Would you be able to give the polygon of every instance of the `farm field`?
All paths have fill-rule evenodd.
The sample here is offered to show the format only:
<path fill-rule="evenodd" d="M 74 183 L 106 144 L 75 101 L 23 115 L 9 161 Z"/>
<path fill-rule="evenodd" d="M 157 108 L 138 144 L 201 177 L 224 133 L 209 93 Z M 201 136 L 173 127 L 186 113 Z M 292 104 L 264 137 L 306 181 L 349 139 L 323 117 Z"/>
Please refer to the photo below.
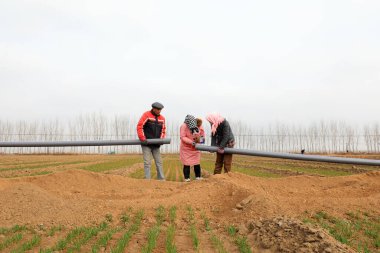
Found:
<path fill-rule="evenodd" d="M 163 154 L 166 181 L 155 181 L 156 172 L 152 165 L 152 180 L 144 180 L 142 156 L 137 154 L 125 155 L 0 155 L 0 252 L 380 252 L 380 169 L 376 167 L 309 162 L 240 156 L 234 156 L 232 174 L 212 175 L 215 156 L 206 152 L 202 157 L 203 180 L 183 183 L 182 167 L 178 154 Z M 380 154 L 342 154 L 350 157 L 380 159 Z"/>

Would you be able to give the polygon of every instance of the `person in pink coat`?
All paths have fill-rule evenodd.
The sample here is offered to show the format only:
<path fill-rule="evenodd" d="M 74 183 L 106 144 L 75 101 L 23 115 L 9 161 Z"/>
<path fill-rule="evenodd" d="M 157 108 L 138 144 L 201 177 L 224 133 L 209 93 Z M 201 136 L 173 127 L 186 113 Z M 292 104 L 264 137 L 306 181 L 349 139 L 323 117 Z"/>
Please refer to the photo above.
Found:
<path fill-rule="evenodd" d="M 190 167 L 194 165 L 194 169 L 196 180 L 201 180 L 201 169 L 200 164 L 201 152 L 195 149 L 195 145 L 201 142 L 201 135 L 204 140 L 204 130 L 202 126 L 200 127 L 197 126 L 197 121 L 195 117 L 191 115 L 187 115 L 184 122 L 180 128 L 180 137 L 181 141 L 180 146 L 180 159 L 183 165 L 183 170 L 185 181 L 188 182 L 190 181 Z"/>

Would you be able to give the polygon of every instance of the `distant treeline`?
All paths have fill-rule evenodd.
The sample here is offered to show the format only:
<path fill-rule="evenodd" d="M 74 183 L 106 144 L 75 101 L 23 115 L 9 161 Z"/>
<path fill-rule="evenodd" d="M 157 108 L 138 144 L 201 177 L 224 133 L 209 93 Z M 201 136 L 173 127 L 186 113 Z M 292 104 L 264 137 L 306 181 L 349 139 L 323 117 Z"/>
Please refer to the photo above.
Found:
<path fill-rule="evenodd" d="M 265 151 L 284 152 L 300 152 L 303 148 L 306 153 L 312 153 L 321 152 L 325 153 L 348 152 L 366 152 L 371 153 L 380 152 L 380 124 L 376 123 L 359 126 L 353 126 L 344 122 L 328 121 L 315 122 L 307 126 L 297 126 L 278 123 L 259 128 L 251 126 L 242 121 L 230 121 L 236 138 L 237 148 Z M 8 121 L 0 120 L 0 141 L 54 141 L 87 140 L 104 140 L 137 139 L 136 130 L 137 118 L 126 116 L 115 116 L 110 118 L 100 113 L 81 115 L 72 120 L 66 121 L 55 120 L 45 121 Z M 0 153 L 121 153 L 135 153 L 140 152 L 140 146 L 111 146 L 109 147 L 86 147 L 42 148 L 0 148 Z M 173 139 L 171 144 L 162 146 L 162 151 L 166 153 L 175 153 L 179 151 L 179 129 L 181 122 L 169 122 L 167 124 L 167 136 Z M 205 122 L 204 126 L 208 137 L 210 133 L 209 123 Z M 206 145 L 211 141 L 207 138 Z"/>

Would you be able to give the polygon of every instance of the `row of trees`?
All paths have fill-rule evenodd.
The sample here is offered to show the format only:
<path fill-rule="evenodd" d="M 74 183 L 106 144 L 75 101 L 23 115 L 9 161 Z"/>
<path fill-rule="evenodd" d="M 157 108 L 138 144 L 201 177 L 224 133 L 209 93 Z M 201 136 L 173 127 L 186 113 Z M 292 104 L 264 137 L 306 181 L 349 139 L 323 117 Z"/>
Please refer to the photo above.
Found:
<path fill-rule="evenodd" d="M 297 126 L 278 123 L 258 128 L 253 127 L 243 122 L 233 121 L 231 125 L 236 138 L 237 148 L 279 152 L 300 152 L 303 148 L 307 152 L 323 152 L 327 153 L 342 152 L 380 152 L 380 127 L 378 123 L 370 124 L 360 127 L 355 127 L 344 122 L 322 121 L 305 126 Z M 116 116 L 109 118 L 99 112 L 94 114 L 81 115 L 74 119 L 64 122 L 59 120 L 43 121 L 0 121 L 0 141 L 46 141 L 89 140 L 104 140 L 137 139 L 136 131 L 137 119 L 126 116 Z M 129 153 L 135 153 L 140 152 L 140 146 L 112 146 L 110 147 L 75 147 L 53 148 L 0 148 L 0 153 Z M 168 137 L 172 138 L 171 144 L 162 146 L 162 151 L 166 153 L 175 153 L 179 151 L 179 132 L 180 122 L 167 124 Z M 209 124 L 204 124 L 206 133 L 210 134 Z M 210 143 L 210 138 L 206 138 L 206 144 Z"/>

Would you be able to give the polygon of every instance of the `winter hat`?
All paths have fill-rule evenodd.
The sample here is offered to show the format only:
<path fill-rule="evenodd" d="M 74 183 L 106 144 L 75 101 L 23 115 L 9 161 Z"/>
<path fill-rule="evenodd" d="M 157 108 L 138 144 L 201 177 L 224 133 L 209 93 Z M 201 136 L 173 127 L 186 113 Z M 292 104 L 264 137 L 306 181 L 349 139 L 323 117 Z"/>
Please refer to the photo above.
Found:
<path fill-rule="evenodd" d="M 152 104 L 152 108 L 161 109 L 165 108 L 164 107 L 161 103 L 157 102 L 155 102 Z"/>

